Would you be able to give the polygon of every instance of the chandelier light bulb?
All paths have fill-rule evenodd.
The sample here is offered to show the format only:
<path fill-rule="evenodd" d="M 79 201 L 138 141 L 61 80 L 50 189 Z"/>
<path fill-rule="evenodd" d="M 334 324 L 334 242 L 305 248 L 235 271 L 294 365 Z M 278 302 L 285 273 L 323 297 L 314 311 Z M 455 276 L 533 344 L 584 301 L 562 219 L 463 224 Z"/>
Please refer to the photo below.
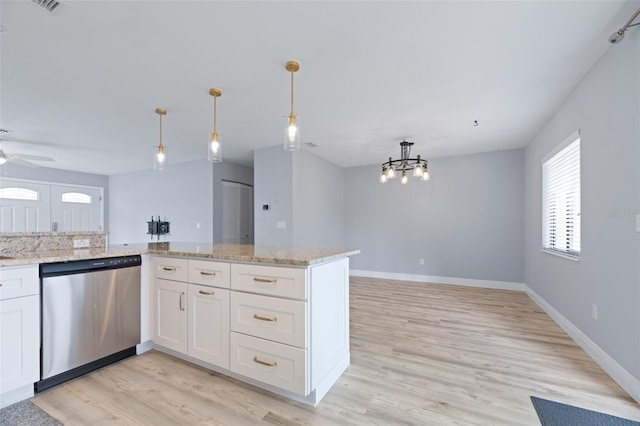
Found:
<path fill-rule="evenodd" d="M 386 183 L 388 180 L 387 176 L 384 170 L 383 170 L 380 176 L 380 183 Z"/>
<path fill-rule="evenodd" d="M 414 166 L 413 176 L 416 177 L 421 177 L 423 174 L 423 169 L 421 165 L 420 164 L 416 164 L 415 168 Z"/>
<path fill-rule="evenodd" d="M 422 174 L 421 179 L 424 181 L 429 181 L 430 179 L 430 175 L 428 169 L 425 169 L 424 173 Z"/>
<path fill-rule="evenodd" d="M 408 177 L 405 169 L 404 171 L 403 169 L 401 181 L 402 184 L 406 184 L 408 181 Z"/>
<path fill-rule="evenodd" d="M 387 177 L 388 179 L 392 179 L 396 177 L 395 169 L 393 167 L 389 167 L 387 170 Z"/>
<path fill-rule="evenodd" d="M 160 151 L 156 154 L 156 155 L 158 163 L 164 163 L 165 159 L 165 155 L 164 152 Z"/>

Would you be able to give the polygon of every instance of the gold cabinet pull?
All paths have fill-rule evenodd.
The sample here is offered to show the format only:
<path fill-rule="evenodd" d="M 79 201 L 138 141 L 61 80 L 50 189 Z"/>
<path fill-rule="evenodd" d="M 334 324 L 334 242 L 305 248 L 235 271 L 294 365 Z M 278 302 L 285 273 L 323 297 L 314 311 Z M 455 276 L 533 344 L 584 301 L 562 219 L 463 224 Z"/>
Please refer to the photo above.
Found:
<path fill-rule="evenodd" d="M 277 283 L 277 280 L 275 279 L 268 279 L 256 277 L 255 278 L 254 276 L 253 281 L 257 282 L 266 283 Z"/>
<path fill-rule="evenodd" d="M 183 298 L 185 294 L 186 293 L 182 292 L 180 293 L 179 302 L 179 309 L 182 311 L 184 311 Z"/>
<path fill-rule="evenodd" d="M 176 268 L 174 267 L 163 267 L 163 270 L 166 271 L 176 271 Z"/>
<path fill-rule="evenodd" d="M 277 317 L 270 318 L 268 317 L 259 316 L 258 314 L 254 314 L 253 317 L 255 319 L 263 321 L 273 322 L 277 321 Z"/>
<path fill-rule="evenodd" d="M 270 367 L 275 367 L 277 366 L 277 362 L 273 361 L 275 362 L 269 363 L 269 362 L 258 359 L 257 356 L 254 356 L 253 361 L 256 363 Z"/>
<path fill-rule="evenodd" d="M 199 290 L 199 293 L 203 295 L 208 295 L 210 296 L 216 294 L 213 292 L 209 292 L 201 290 Z"/>
<path fill-rule="evenodd" d="M 214 276 L 215 278 L 216 274 L 217 273 L 212 272 L 200 271 L 200 274 L 206 276 Z"/>

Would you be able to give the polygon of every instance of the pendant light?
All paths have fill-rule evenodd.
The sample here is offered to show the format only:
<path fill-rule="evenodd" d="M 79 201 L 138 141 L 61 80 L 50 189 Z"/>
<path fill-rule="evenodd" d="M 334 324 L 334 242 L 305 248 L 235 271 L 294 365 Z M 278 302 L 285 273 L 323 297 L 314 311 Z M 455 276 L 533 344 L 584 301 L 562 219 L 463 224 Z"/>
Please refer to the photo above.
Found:
<path fill-rule="evenodd" d="M 214 98 L 213 119 L 213 130 L 211 134 L 211 140 L 208 145 L 208 160 L 212 162 L 222 162 L 221 149 L 221 145 L 218 139 L 219 136 L 216 129 L 217 124 L 217 120 L 216 116 L 217 112 L 217 98 L 221 96 L 222 94 L 221 90 L 217 88 L 209 88 L 209 94 Z"/>
<path fill-rule="evenodd" d="M 291 73 L 291 109 L 290 114 L 288 117 L 288 123 L 285 129 L 284 140 L 284 149 L 290 151 L 296 151 L 300 149 L 300 133 L 299 122 L 297 122 L 293 107 L 294 103 L 294 73 L 300 69 L 300 62 L 293 60 L 285 62 L 285 69 Z"/>
<path fill-rule="evenodd" d="M 167 114 L 166 110 L 162 108 L 156 108 L 155 113 L 159 115 L 160 126 L 159 137 L 159 146 L 157 146 L 157 152 L 154 153 L 154 170 L 158 171 L 162 171 L 166 170 L 167 160 L 165 150 L 166 149 L 163 145 L 162 140 L 162 116 Z"/>

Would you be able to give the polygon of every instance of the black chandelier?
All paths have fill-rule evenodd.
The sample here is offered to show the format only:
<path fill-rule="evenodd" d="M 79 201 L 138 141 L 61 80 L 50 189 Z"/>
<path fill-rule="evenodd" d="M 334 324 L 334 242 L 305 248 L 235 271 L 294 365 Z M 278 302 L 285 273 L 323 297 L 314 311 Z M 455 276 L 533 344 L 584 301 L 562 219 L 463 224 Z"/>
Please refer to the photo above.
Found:
<path fill-rule="evenodd" d="M 419 178 L 424 181 L 430 180 L 430 176 L 428 168 L 428 161 L 420 158 L 420 154 L 415 157 L 417 158 L 410 158 L 411 147 L 415 143 L 404 140 L 400 142 L 401 152 L 401 158 L 394 160 L 389 156 L 389 161 L 382 164 L 382 171 L 380 177 L 380 182 L 384 183 L 396 177 L 396 172 L 401 173 L 401 183 L 405 185 L 408 181 L 407 172 L 413 170 L 413 176 Z"/>

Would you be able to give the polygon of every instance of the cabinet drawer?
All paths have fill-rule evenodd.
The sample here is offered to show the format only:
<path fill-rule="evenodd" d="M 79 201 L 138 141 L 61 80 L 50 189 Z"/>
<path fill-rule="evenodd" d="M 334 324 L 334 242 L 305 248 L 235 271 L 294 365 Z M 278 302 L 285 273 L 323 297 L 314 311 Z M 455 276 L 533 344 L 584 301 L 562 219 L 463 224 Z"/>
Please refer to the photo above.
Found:
<path fill-rule="evenodd" d="M 274 296 L 290 298 L 302 300 L 306 300 L 307 296 L 306 269 L 300 269 L 257 265 L 231 264 L 231 286 L 234 290 L 238 290 Z"/>
<path fill-rule="evenodd" d="M 188 282 L 196 284 L 226 288 L 230 288 L 230 264 L 225 263 L 197 260 L 190 260 L 188 262 Z"/>
<path fill-rule="evenodd" d="M 301 395 L 307 395 L 307 383 L 305 375 L 307 354 L 305 350 L 233 332 L 230 337 L 231 345 L 230 370 L 252 379 Z"/>
<path fill-rule="evenodd" d="M 307 348 L 306 333 L 306 302 L 293 300 L 282 299 L 266 296 L 236 292 L 232 292 L 231 299 L 231 329 L 238 332 L 302 348 Z"/>
<path fill-rule="evenodd" d="M 154 273 L 156 278 L 186 282 L 188 278 L 188 260 L 186 259 L 169 258 L 161 257 L 156 257 L 153 262 L 154 266 Z"/>
<path fill-rule="evenodd" d="M 0 300 L 10 299 L 19 297 L 39 294 L 39 273 L 38 266 L 34 265 L 29 267 L 9 268 L 0 268 Z"/>

